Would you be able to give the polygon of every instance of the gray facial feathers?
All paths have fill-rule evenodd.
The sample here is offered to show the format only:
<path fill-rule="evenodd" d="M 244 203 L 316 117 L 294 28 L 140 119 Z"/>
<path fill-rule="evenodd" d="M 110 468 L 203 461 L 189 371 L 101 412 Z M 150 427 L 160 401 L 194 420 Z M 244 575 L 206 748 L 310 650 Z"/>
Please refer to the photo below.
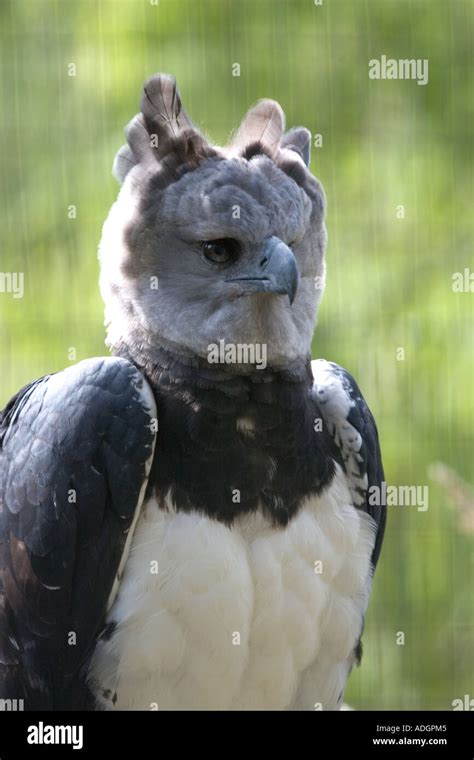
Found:
<path fill-rule="evenodd" d="M 282 137 L 281 146 L 290 150 L 292 150 L 299 154 L 307 167 L 309 167 L 310 161 L 311 133 L 304 127 L 296 127 L 291 129 Z"/>
<path fill-rule="evenodd" d="M 286 131 L 283 109 L 274 100 L 261 100 L 247 112 L 227 147 L 213 146 L 193 124 L 183 108 L 174 78 L 167 75 L 155 75 L 145 83 L 139 112 L 127 127 L 127 145 L 119 150 L 113 170 L 123 186 L 104 226 L 100 249 L 102 294 L 106 305 L 107 343 L 118 354 L 125 344 L 132 359 L 138 348 L 150 351 L 155 347 L 169 347 L 183 355 L 207 357 L 209 345 L 222 340 L 228 343 L 265 343 L 270 365 L 281 366 L 309 353 L 317 309 L 324 286 L 326 233 L 324 222 L 325 198 L 321 185 L 309 172 L 310 133 L 303 126 Z M 297 270 L 297 291 L 291 304 L 285 289 L 257 269 L 270 239 L 277 238 L 292 252 Z M 210 259 L 205 252 L 215 243 L 232 248 L 232 257 L 224 261 Z"/>

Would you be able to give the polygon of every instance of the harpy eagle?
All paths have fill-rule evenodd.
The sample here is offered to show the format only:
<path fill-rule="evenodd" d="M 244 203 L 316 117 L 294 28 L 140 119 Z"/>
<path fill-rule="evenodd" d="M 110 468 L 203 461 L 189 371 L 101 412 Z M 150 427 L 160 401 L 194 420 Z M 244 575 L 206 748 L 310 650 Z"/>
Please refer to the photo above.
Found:
<path fill-rule="evenodd" d="M 325 360 L 310 361 L 310 346 L 325 273 L 325 202 L 322 187 L 309 171 L 310 132 L 300 127 L 285 132 L 283 111 L 275 101 L 262 100 L 248 112 L 228 147 L 212 146 L 185 115 L 173 77 L 156 74 L 145 84 L 140 112 L 127 127 L 127 143 L 117 155 L 113 171 L 123 186 L 104 226 L 100 248 L 101 280 L 111 357 L 89 359 L 23 387 L 0 414 L 1 515 L 0 553 L 0 699 L 22 700 L 26 709 L 338 709 L 350 670 L 360 658 L 362 630 L 373 574 L 383 539 L 385 508 L 368 498 L 368 489 L 382 484 L 383 474 L 376 424 L 353 378 L 342 368 Z M 263 346 L 266 366 L 241 361 L 210 361 L 210 346 Z"/>

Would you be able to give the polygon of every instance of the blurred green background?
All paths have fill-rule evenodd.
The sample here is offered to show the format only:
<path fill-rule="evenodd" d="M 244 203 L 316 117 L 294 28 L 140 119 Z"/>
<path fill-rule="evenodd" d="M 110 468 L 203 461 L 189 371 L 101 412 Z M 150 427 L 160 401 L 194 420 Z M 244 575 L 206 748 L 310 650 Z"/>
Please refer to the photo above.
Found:
<path fill-rule="evenodd" d="M 2 132 L 0 206 L 2 215 L 0 272 L 25 272 L 24 298 L 0 292 L 0 405 L 28 380 L 92 355 L 105 354 L 96 254 L 102 224 L 118 190 L 110 172 L 115 153 L 123 140 L 123 127 L 136 111 L 142 82 L 154 71 L 167 71 L 176 75 L 188 113 L 217 142 L 224 142 L 250 104 L 260 97 L 273 97 L 283 105 L 289 126 L 303 124 L 322 137 L 322 146 L 312 150 L 312 168 L 325 186 L 328 202 L 328 282 L 313 347 L 314 354 L 341 363 L 355 374 L 378 420 L 388 483 L 429 485 L 429 509 L 422 513 L 414 507 L 391 507 L 385 544 L 366 623 L 363 666 L 352 674 L 345 699 L 356 709 L 451 709 L 453 700 L 474 694 L 474 501 L 470 484 L 473 478 L 473 293 L 453 293 L 452 274 L 473 265 L 473 2 L 466 0 L 326 0 L 205 0 L 0 0 Z M 429 59 L 429 84 L 420 87 L 415 81 L 368 80 L 368 60 L 381 57 Z M 232 64 L 240 63 L 240 77 L 232 76 Z M 70 218 L 69 206 L 76 206 L 76 218 Z"/>

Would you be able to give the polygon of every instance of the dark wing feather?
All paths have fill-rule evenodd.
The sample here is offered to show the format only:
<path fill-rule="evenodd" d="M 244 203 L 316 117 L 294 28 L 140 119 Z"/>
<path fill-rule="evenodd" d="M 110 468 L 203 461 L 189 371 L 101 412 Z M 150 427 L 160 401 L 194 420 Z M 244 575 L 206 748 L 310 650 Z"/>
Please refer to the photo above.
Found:
<path fill-rule="evenodd" d="M 26 709 L 79 709 L 92 706 L 85 682 L 88 663 L 104 618 L 106 606 L 124 549 L 126 537 L 147 478 L 154 437 L 150 424 L 153 406 L 147 402 L 149 391 L 142 376 L 129 362 L 116 358 L 87 360 L 60 373 L 43 378 L 21 390 L 0 416 L 0 699 L 24 699 Z"/>
<path fill-rule="evenodd" d="M 344 369 L 336 364 L 322 360 L 312 361 L 314 384 L 314 395 L 324 421 L 336 445 L 353 500 L 354 506 L 365 511 L 373 518 L 376 529 L 375 543 L 372 555 L 372 562 L 374 569 L 378 560 L 383 540 L 386 518 L 386 507 L 384 503 L 372 504 L 369 498 L 370 489 L 376 487 L 381 495 L 384 476 L 378 433 L 375 421 L 354 378 Z"/>

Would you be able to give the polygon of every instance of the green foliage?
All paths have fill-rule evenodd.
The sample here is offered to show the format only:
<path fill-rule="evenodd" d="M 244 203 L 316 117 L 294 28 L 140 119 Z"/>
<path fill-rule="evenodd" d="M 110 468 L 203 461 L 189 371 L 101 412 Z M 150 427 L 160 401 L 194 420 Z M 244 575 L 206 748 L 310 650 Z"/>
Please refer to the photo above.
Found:
<path fill-rule="evenodd" d="M 327 286 L 314 343 L 314 353 L 342 364 L 355 374 L 378 420 L 388 483 L 429 485 L 429 511 L 419 513 L 415 507 L 390 507 L 387 535 L 366 626 L 364 666 L 351 677 L 347 698 L 356 708 L 451 708 L 452 699 L 473 692 L 473 536 L 462 534 L 449 495 L 428 477 L 429 464 L 442 459 L 468 481 L 473 473 L 473 293 L 453 293 L 452 274 L 472 264 L 473 4 L 467 0 L 324 0 L 320 7 L 310 0 L 159 0 L 156 6 L 149 0 L 4 0 L 0 3 L 1 87 L 4 140 L 0 192 L 3 221 L 0 270 L 25 272 L 25 294 L 22 300 L 0 292 L 0 403 L 32 378 L 68 365 L 68 349 L 75 346 L 78 360 L 105 352 L 96 253 L 102 223 L 118 189 L 109 172 L 125 126 L 136 110 L 141 84 L 155 70 L 176 75 L 189 114 L 221 144 L 252 102 L 261 97 L 275 97 L 285 108 L 288 125 L 303 124 L 323 137 L 323 147 L 313 148 L 312 167 L 327 192 L 329 241 Z M 429 59 L 429 84 L 420 87 L 416 81 L 368 80 L 368 60 L 381 57 Z M 240 63 L 241 77 L 232 77 L 232 63 Z M 77 76 L 67 76 L 70 62 L 77 66 Z M 77 219 L 68 218 L 69 206 L 76 206 Z M 399 631 L 405 633 L 405 645 L 395 643 Z"/>

